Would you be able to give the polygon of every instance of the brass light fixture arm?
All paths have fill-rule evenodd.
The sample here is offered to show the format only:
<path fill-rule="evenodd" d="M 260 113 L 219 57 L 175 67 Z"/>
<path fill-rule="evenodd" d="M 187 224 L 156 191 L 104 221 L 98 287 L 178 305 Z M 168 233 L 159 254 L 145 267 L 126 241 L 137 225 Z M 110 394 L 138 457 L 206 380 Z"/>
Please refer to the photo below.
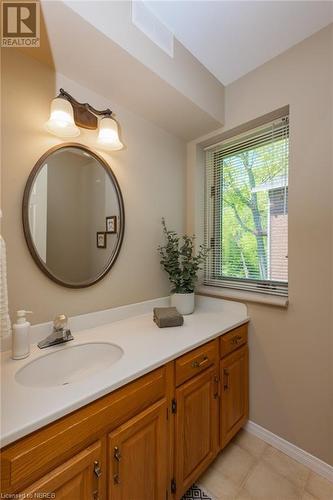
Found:
<path fill-rule="evenodd" d="M 108 108 L 104 110 L 98 110 L 93 107 L 88 103 L 81 103 L 79 102 L 72 96 L 62 88 L 60 88 L 59 95 L 67 99 L 72 105 L 80 107 L 83 107 L 89 111 L 97 116 L 107 116 L 111 117 L 112 113 L 112 111 Z"/>

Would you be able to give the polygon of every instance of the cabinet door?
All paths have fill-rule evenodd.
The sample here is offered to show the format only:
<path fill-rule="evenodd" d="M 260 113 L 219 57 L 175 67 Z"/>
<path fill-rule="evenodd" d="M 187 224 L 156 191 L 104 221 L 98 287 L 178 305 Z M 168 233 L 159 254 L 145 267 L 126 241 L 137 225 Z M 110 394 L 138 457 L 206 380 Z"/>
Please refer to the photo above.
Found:
<path fill-rule="evenodd" d="M 233 353 L 229 355 L 221 361 L 221 382 L 222 386 L 221 397 L 221 408 L 220 443 L 221 449 L 225 446 L 247 421 L 248 417 L 248 348 L 246 344 Z"/>
<path fill-rule="evenodd" d="M 219 404 L 218 389 L 218 378 L 215 366 L 209 369 L 185 383 L 176 390 L 176 400 L 177 404 L 175 426 L 175 462 L 176 498 L 180 498 L 206 468 L 215 457 L 218 451 Z"/>
<path fill-rule="evenodd" d="M 168 451 L 167 444 L 167 401 L 163 399 L 109 434 L 109 446 L 108 450 L 109 462 L 109 498 L 113 500 L 165 500 L 167 489 Z"/>
<path fill-rule="evenodd" d="M 102 478 L 104 471 L 102 471 L 102 449 L 101 442 L 98 441 L 81 452 L 34 483 L 19 494 L 24 498 L 56 498 L 56 500 L 72 500 L 77 499 L 84 500 L 101 499 L 105 498 L 104 493 L 104 481 Z M 46 496 L 38 496 L 43 494 Z"/>

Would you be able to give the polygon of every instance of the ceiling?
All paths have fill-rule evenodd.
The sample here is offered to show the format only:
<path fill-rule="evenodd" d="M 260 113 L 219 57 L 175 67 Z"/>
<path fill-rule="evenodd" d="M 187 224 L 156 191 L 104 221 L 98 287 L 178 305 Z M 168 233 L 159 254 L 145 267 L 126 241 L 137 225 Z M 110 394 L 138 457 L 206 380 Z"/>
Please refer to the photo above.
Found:
<path fill-rule="evenodd" d="M 232 82 L 333 22 L 333 1 L 216 1 L 200 0 L 195 1 L 187 0 L 169 1 L 145 0 L 145 3 L 187 49 L 222 83 L 226 85 Z"/>
<path fill-rule="evenodd" d="M 224 118 L 224 86 L 244 75 L 322 28 L 333 21 L 333 1 L 262 1 L 154 0 L 143 1 L 175 36 L 173 57 L 166 53 L 132 22 L 132 0 L 68 0 L 58 1 L 42 0 L 42 26 L 53 65 L 57 72 L 105 97 L 116 113 L 115 103 L 142 116 L 187 141 L 208 133 L 222 126 Z"/>

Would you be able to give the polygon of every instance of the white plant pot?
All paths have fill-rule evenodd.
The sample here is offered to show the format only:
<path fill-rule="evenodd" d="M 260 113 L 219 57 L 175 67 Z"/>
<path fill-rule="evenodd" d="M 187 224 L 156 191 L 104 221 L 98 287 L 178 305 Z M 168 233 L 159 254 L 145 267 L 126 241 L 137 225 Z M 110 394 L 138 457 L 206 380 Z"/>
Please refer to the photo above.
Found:
<path fill-rule="evenodd" d="M 175 293 L 171 295 L 171 306 L 176 307 L 179 313 L 184 315 L 188 315 L 193 313 L 194 312 L 195 304 L 195 294 L 193 293 Z"/>

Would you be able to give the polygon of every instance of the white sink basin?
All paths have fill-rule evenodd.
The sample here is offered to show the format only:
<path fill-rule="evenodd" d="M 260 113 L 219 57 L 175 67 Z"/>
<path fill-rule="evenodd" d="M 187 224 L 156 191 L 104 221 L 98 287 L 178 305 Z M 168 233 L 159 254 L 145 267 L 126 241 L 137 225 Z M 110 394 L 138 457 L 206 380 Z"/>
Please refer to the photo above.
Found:
<path fill-rule="evenodd" d="M 61 349 L 44 355 L 27 364 L 18 371 L 15 376 L 17 382 L 25 386 L 36 387 L 50 387 L 70 384 L 79 382 L 90 376 L 108 368 L 117 362 L 124 354 L 122 349 L 118 346 L 110 343 L 101 342 L 99 343 L 89 343 L 77 345 L 71 345 L 67 344 Z"/>

